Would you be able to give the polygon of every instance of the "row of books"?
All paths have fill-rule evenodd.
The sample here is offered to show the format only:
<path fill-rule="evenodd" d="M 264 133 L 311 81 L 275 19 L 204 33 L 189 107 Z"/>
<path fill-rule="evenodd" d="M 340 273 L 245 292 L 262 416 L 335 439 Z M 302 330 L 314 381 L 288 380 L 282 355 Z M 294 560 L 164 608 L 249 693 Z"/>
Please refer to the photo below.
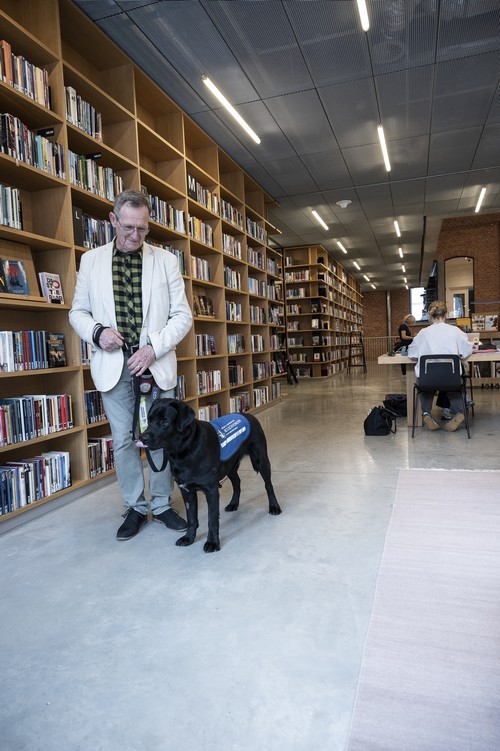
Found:
<path fill-rule="evenodd" d="M 255 239 L 259 240 L 262 244 L 266 244 L 266 240 L 267 234 L 265 230 L 256 222 L 247 217 L 246 221 L 247 229 L 247 233 L 251 235 Z"/>
<path fill-rule="evenodd" d="M 69 429 L 73 427 L 72 400 L 69 394 L 44 395 L 30 395 L 0 399 L 0 446 L 15 444 Z"/>
<path fill-rule="evenodd" d="M 231 354 L 241 353 L 245 352 L 245 337 L 241 334 L 229 334 L 227 337 L 228 353 Z"/>
<path fill-rule="evenodd" d="M 188 224 L 189 232 L 189 236 L 196 241 L 202 242 L 212 247 L 214 246 L 213 231 L 211 225 L 206 222 L 204 222 L 198 218 L 193 216 L 189 216 Z"/>
<path fill-rule="evenodd" d="M 123 181 L 122 177 L 114 173 L 113 169 L 102 165 L 97 162 L 95 158 L 69 151 L 69 168 L 70 182 L 77 187 L 114 202 L 116 196 L 123 191 Z"/>
<path fill-rule="evenodd" d="M 253 397 L 254 407 L 257 408 L 269 403 L 269 386 L 260 386 L 262 387 L 257 387 L 253 389 Z"/>
<path fill-rule="evenodd" d="M 107 420 L 107 418 L 104 407 L 101 392 L 96 390 L 84 390 L 84 403 L 86 419 L 86 424 L 91 424 Z"/>
<path fill-rule="evenodd" d="M 253 379 L 254 381 L 263 379 L 271 377 L 271 367 L 270 362 L 266 361 L 267 362 L 253 362 L 252 365 Z"/>
<path fill-rule="evenodd" d="M 224 282 L 225 286 L 235 290 L 241 291 L 242 287 L 241 273 L 235 269 L 228 266 L 224 266 Z"/>
<path fill-rule="evenodd" d="M 111 435 L 89 439 L 87 445 L 90 474 L 91 479 L 115 467 L 114 458 L 113 443 Z"/>
<path fill-rule="evenodd" d="M 225 304 L 226 312 L 226 320 L 230 322 L 243 322 L 243 309 L 241 304 L 233 301 L 226 300 Z"/>
<path fill-rule="evenodd" d="M 237 259 L 242 259 L 242 243 L 234 236 L 222 233 L 223 252 Z"/>
<path fill-rule="evenodd" d="M 22 212 L 22 208 L 20 198 L 20 193 L 19 189 L 0 184 L 0 224 L 15 229 L 23 229 Z"/>
<path fill-rule="evenodd" d="M 111 242 L 115 234 L 114 229 L 109 221 L 98 219 L 87 214 L 77 207 L 73 207 L 73 229 L 75 245 L 91 249 Z"/>
<path fill-rule="evenodd" d="M 197 356 L 204 356 L 213 355 L 217 354 L 216 339 L 215 335 L 209 334 L 196 334 L 195 339 L 195 348 Z"/>
<path fill-rule="evenodd" d="M 61 144 L 49 140 L 45 135 L 53 135 L 53 127 L 37 133 L 31 130 L 18 118 L 8 113 L 1 113 L 0 118 L 0 151 L 5 154 L 59 178 L 66 179 L 64 148 Z"/>
<path fill-rule="evenodd" d="M 185 400 L 186 396 L 185 379 L 184 375 L 178 375 L 177 380 L 176 394 L 176 398 L 180 400 Z"/>
<path fill-rule="evenodd" d="M 270 350 L 280 350 L 285 349 L 285 344 L 283 335 L 270 335 Z"/>
<path fill-rule="evenodd" d="M 166 201 L 163 200 L 157 196 L 150 193 L 145 186 L 141 186 L 141 190 L 147 195 L 151 205 L 151 219 L 162 225 L 186 235 L 186 227 L 185 214 L 184 210 L 177 209 Z"/>
<path fill-rule="evenodd" d="M 64 337 L 64 333 L 54 333 L 33 330 L 23 331 L 15 331 L 5 330 L 0 332 L 0 372 L 14 372 L 67 366 L 67 362 Z"/>
<path fill-rule="evenodd" d="M 249 309 L 250 321 L 253 323 L 262 324 L 266 324 L 266 312 L 262 307 L 250 305 Z"/>
<path fill-rule="evenodd" d="M 238 393 L 236 393 L 230 396 L 230 412 L 237 413 L 242 413 L 248 411 L 250 408 L 250 393 L 246 391 Z"/>
<path fill-rule="evenodd" d="M 102 142 L 102 115 L 89 103 L 83 99 L 72 86 L 65 86 L 66 110 L 66 120 L 97 140 Z"/>
<path fill-rule="evenodd" d="M 15 511 L 71 486 L 71 473 L 69 451 L 51 451 L 42 453 L 41 455 L 6 463 L 0 467 L 0 513 L 4 515 Z"/>
<path fill-rule="evenodd" d="M 192 198 L 214 213 L 219 214 L 219 198 L 215 193 L 202 185 L 191 175 L 187 172 L 187 193 L 190 198 Z"/>
<path fill-rule="evenodd" d="M 21 55 L 16 55 L 12 50 L 11 44 L 6 40 L 0 40 L 0 76 L 3 81 L 8 84 L 46 108 L 50 108 L 50 91 L 48 81 L 48 71 L 35 65 L 27 60 Z"/>
<path fill-rule="evenodd" d="M 209 421 L 215 419 L 221 415 L 221 405 L 217 402 L 213 402 L 200 407 L 199 406 L 198 413 L 198 420 Z"/>
<path fill-rule="evenodd" d="M 228 362 L 229 382 L 230 387 L 242 385 L 245 381 L 245 377 L 243 365 L 238 364 L 235 360 L 231 360 Z"/>
<path fill-rule="evenodd" d="M 248 277 L 248 283 L 249 293 L 255 295 L 263 297 L 267 297 L 267 286 L 265 281 L 256 279 L 252 277 Z"/>
<path fill-rule="evenodd" d="M 211 298 L 205 295 L 193 295 L 193 312 L 195 316 L 204 316 L 215 317 L 215 314 L 213 302 Z"/>
<path fill-rule="evenodd" d="M 221 217 L 225 220 L 236 226 L 243 231 L 243 217 L 242 213 L 229 202 L 221 198 Z"/>
<path fill-rule="evenodd" d="M 204 259 L 195 256 L 191 256 L 191 274 L 193 278 L 205 281 L 211 281 L 211 275 L 209 263 Z"/>
<path fill-rule="evenodd" d="M 265 262 L 264 258 L 264 254 L 248 246 L 247 251 L 247 257 L 248 263 L 259 268 L 259 269 L 264 270 Z"/>
<path fill-rule="evenodd" d="M 222 388 L 222 376 L 220 370 L 214 370 L 210 371 L 198 371 L 196 375 L 197 379 L 197 393 L 199 396 L 221 390 Z"/>
<path fill-rule="evenodd" d="M 263 335 L 259 335 L 251 334 L 251 349 L 252 353 L 265 351 L 265 341 Z"/>
<path fill-rule="evenodd" d="M 178 261 L 179 267 L 181 274 L 186 275 L 185 252 L 182 250 L 177 249 L 170 245 L 166 244 L 159 243 L 155 241 L 148 240 L 148 244 L 154 247 L 158 247 L 166 250 L 170 252 L 175 255 Z"/>

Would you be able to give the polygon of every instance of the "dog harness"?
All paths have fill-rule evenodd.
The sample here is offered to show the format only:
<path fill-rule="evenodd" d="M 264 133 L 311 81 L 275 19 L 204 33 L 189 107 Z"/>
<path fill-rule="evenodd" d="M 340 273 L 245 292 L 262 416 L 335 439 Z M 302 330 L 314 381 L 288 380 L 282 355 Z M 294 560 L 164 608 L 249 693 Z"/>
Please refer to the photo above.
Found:
<path fill-rule="evenodd" d="M 220 460 L 224 462 L 228 460 L 237 452 L 244 440 L 248 438 L 250 434 L 250 424 L 246 417 L 240 414 L 229 414 L 210 421 L 210 424 L 216 429 L 220 446 Z"/>

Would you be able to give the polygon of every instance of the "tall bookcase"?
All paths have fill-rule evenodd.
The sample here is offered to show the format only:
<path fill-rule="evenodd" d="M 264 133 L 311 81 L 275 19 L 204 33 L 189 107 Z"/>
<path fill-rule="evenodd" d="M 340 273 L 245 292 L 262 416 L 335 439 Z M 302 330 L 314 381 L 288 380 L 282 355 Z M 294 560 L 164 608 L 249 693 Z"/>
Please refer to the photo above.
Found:
<path fill-rule="evenodd" d="M 285 265 L 285 289 L 287 344 L 288 355 L 297 376 L 304 378 L 325 378 L 348 368 L 350 338 L 352 333 L 362 331 L 363 311 L 360 285 L 344 268 L 331 257 L 323 246 L 304 246 L 284 249 Z"/>
<path fill-rule="evenodd" d="M 87 443 L 110 432 L 106 419 L 88 423 L 84 392 L 94 389 L 88 365 L 82 364 L 81 342 L 67 322 L 80 260 L 88 248 L 100 245 L 110 228 L 105 224 L 113 204 L 113 193 L 123 189 L 145 190 L 155 206 L 148 242 L 168 248 L 178 256 L 188 297 L 193 306 L 194 326 L 177 350 L 180 394 L 205 419 L 232 411 L 255 410 L 279 398 L 285 346 L 284 295 L 282 253 L 268 244 L 267 207 L 273 200 L 69 0 L 4 0 L 0 14 L 0 39 L 9 44 L 25 72 L 27 91 L 0 79 L 1 112 L 10 114 L 29 129 L 65 149 L 60 174 L 55 174 L 9 153 L 0 153 L 0 186 L 18 190 L 22 209 L 22 229 L 0 223 L 0 258 L 25 262 L 31 294 L 27 296 L 0 294 L 1 330 L 40 330 L 64 333 L 68 363 L 66 367 L 0 373 L 1 398 L 33 394 L 70 394 L 72 402 L 74 427 L 19 443 L 0 446 L 0 464 L 51 451 L 70 451 L 72 490 L 92 482 Z M 40 296 L 37 276 L 43 270 L 61 276 L 65 305 L 51 305 Z M 30 65 L 46 71 L 50 93 L 50 106 L 41 105 L 33 96 Z M 68 119 L 68 109 L 77 99 L 82 122 Z M 28 506 L 3 515 L 1 520 L 24 512 Z M 30 506 L 51 501 L 56 495 L 49 495 Z"/>

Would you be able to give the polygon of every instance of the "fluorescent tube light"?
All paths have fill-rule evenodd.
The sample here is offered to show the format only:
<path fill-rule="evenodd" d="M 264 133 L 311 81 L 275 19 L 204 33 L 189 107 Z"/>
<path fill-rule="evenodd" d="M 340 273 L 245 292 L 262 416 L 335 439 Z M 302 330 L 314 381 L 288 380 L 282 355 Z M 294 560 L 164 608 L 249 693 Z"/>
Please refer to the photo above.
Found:
<path fill-rule="evenodd" d="M 407 284 L 407 279 L 405 275 L 404 279 L 404 283 Z"/>
<path fill-rule="evenodd" d="M 360 268 L 359 264 L 355 261 L 353 262 L 355 267 L 359 272 Z"/>
<path fill-rule="evenodd" d="M 400 237 L 401 237 L 401 234 L 398 222 L 396 219 L 394 222 L 394 224 L 397 236 Z"/>
<path fill-rule="evenodd" d="M 479 211 L 486 192 L 486 188 L 484 186 L 481 190 L 480 195 L 475 208 L 475 213 L 478 213 Z"/>
<path fill-rule="evenodd" d="M 409 288 L 408 285 L 405 285 L 405 287 L 408 291 Z"/>
<path fill-rule="evenodd" d="M 372 283 L 371 286 L 373 289 L 376 289 L 375 285 Z"/>
<path fill-rule="evenodd" d="M 403 252 L 402 247 L 399 247 L 399 255 L 402 259 L 403 257 Z"/>
<path fill-rule="evenodd" d="M 405 265 L 403 263 L 401 267 L 404 274 L 405 273 L 406 273 Z"/>
<path fill-rule="evenodd" d="M 323 228 L 328 231 L 328 226 L 322 219 L 319 215 L 316 210 L 312 210 L 312 214 Z"/>
<path fill-rule="evenodd" d="M 347 251 L 343 245 L 340 241 L 336 241 L 339 248 L 346 254 L 347 254 Z"/>
<path fill-rule="evenodd" d="M 365 280 L 369 282 L 370 281 L 368 276 L 366 275 L 367 274 L 363 275 Z"/>
<path fill-rule="evenodd" d="M 202 76 L 202 79 L 205 84 L 226 109 L 238 123 L 250 136 L 257 144 L 261 144 L 261 140 L 258 136 L 239 114 L 213 82 L 206 76 Z"/>
<path fill-rule="evenodd" d="M 360 20 L 363 31 L 368 31 L 369 27 L 369 20 L 367 8 L 366 4 L 366 0 L 357 0 L 357 3 Z"/>
<path fill-rule="evenodd" d="M 383 156 L 386 170 L 389 172 L 391 168 L 385 138 L 383 127 L 381 125 L 377 127 L 378 135 Z"/>

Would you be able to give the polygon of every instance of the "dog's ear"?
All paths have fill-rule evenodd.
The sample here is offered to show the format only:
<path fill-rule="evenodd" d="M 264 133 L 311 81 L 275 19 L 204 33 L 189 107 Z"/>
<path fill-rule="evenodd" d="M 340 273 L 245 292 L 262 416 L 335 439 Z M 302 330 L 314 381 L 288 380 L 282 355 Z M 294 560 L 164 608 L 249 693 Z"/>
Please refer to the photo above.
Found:
<path fill-rule="evenodd" d="M 175 422 L 175 426 L 179 432 L 183 432 L 186 428 L 194 422 L 195 418 L 195 413 L 193 409 L 182 401 L 172 400 L 170 406 L 176 410 L 177 414 L 177 418 Z"/>

